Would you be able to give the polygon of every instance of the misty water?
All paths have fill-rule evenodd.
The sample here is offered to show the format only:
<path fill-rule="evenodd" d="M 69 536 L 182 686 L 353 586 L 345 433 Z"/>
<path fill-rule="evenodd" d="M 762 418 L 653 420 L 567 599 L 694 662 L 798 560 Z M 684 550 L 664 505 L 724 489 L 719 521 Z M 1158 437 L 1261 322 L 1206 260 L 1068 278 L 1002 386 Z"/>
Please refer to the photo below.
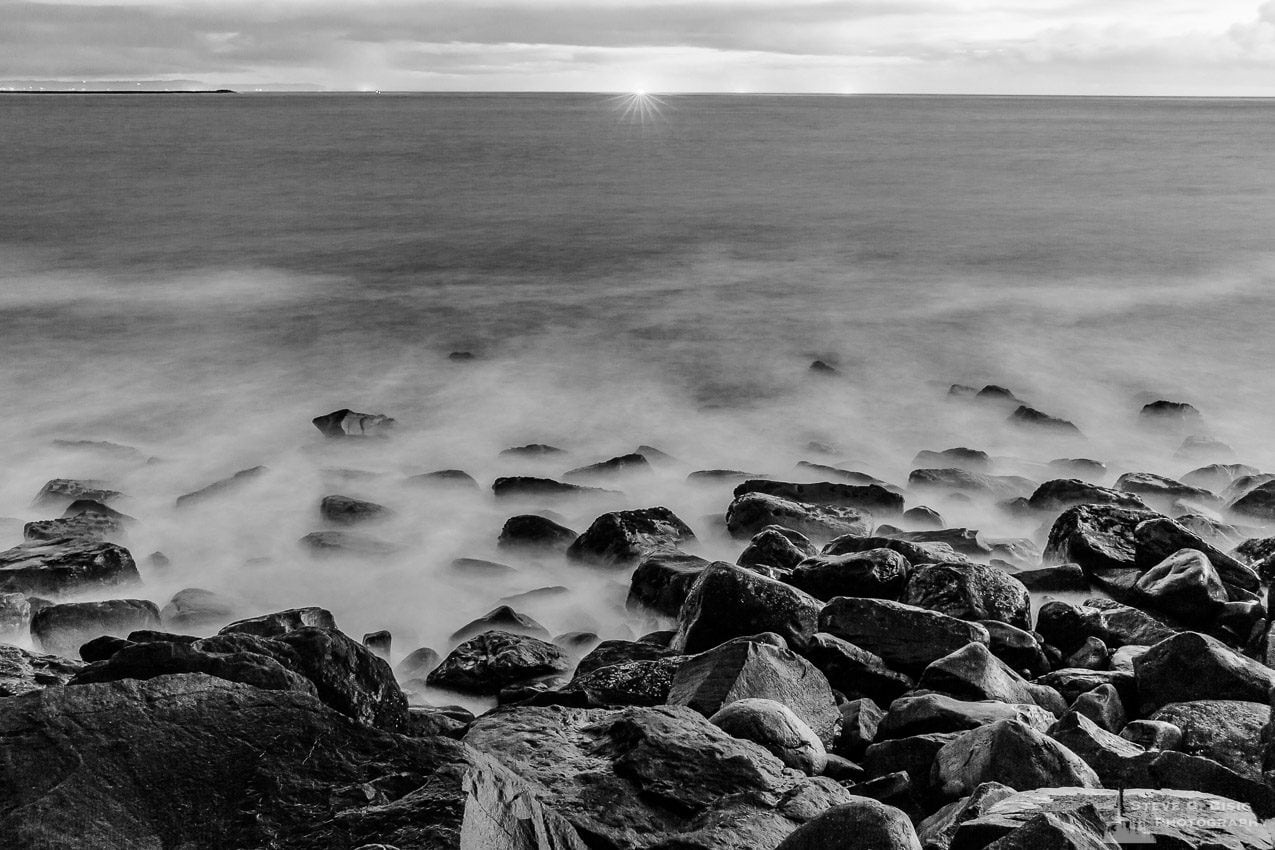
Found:
<path fill-rule="evenodd" d="M 721 528 L 735 482 L 688 483 L 690 471 L 725 467 L 790 480 L 819 480 L 793 468 L 802 460 L 859 470 L 902 486 L 918 450 L 970 446 L 996 456 L 996 471 L 1047 480 L 1051 458 L 1091 456 L 1108 464 L 1107 485 L 1125 470 L 1178 475 L 1212 460 L 1275 468 L 1268 437 L 1275 396 L 1266 338 L 1275 316 L 1275 102 L 1245 100 L 668 96 L 641 115 L 613 96 L 153 95 L 149 96 L 10 96 L 0 99 L 0 390 L 8 408 L 0 426 L 0 544 L 18 545 L 24 521 L 49 517 L 32 499 L 49 478 L 99 478 L 126 495 L 112 505 L 137 519 L 122 542 L 136 555 L 146 584 L 127 593 L 163 604 L 181 587 L 203 587 L 241 599 L 243 615 L 299 605 L 324 605 L 348 634 L 391 629 L 395 660 L 422 644 L 445 652 L 449 633 L 512 594 L 561 584 L 569 593 L 517 604 L 555 634 L 577 630 L 628 638 L 664 624 L 624 608 L 628 573 L 496 549 L 501 524 L 513 514 L 551 508 L 578 532 L 603 510 L 665 504 L 696 529 L 699 555 L 733 561 L 743 546 Z M 623 494 L 568 502 L 495 502 L 488 488 L 497 475 L 547 475 L 630 452 L 645 443 L 675 460 L 607 484 Z M 296 541 L 323 526 L 317 502 L 332 492 L 373 500 L 396 513 L 365 532 L 402 548 L 394 557 L 314 558 Z M 1006 385 L 1031 406 L 1077 423 L 1083 439 L 1010 427 L 1005 408 L 949 400 L 951 383 Z M 1040 527 L 982 501 L 908 496 L 989 537 L 1042 536 Z M 326 441 L 309 420 L 344 407 L 395 417 L 396 435 L 386 441 Z M 1140 429 L 1137 410 L 1157 397 L 1192 403 L 1204 413 L 1203 425 L 1185 433 Z M 175 497 L 257 464 L 270 470 L 233 494 L 177 510 Z M 404 479 L 451 467 L 469 472 L 484 489 L 428 490 Z M 1187 434 L 1206 434 L 1234 447 L 1234 456 L 1186 459 L 1176 453 Z M 511 577 L 465 575 L 448 566 L 457 557 L 490 558 L 519 568 Z M 502 457 L 501 449 L 532 442 L 555 444 L 569 453 L 543 462 Z M 135 454 L 58 447 L 54 440 L 113 441 Z M 839 377 L 811 374 L 814 358 L 837 365 Z M 172 563 L 156 568 L 145 557 L 158 550 Z"/>

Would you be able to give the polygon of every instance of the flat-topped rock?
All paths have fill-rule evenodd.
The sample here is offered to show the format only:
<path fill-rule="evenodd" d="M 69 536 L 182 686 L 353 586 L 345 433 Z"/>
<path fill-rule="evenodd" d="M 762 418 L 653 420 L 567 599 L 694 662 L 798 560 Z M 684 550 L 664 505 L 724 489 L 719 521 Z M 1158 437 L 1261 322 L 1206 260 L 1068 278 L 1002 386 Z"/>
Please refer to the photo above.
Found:
<path fill-rule="evenodd" d="M 892 515 L 901 513 L 904 506 L 903 496 L 878 484 L 859 485 L 835 482 L 796 483 L 762 479 L 752 479 L 739 484 L 732 495 L 737 498 L 749 493 L 761 493 L 800 503 L 862 509 L 877 515 Z"/>
<path fill-rule="evenodd" d="M 751 537 L 766 526 L 777 525 L 799 532 L 813 540 L 824 541 L 846 534 L 865 535 L 871 530 L 870 518 L 858 509 L 843 507 L 807 504 L 761 493 L 749 492 L 735 498 L 728 508 L 726 515 L 727 528 L 735 538 Z"/>
<path fill-rule="evenodd" d="M 312 419 L 312 423 L 326 437 L 332 438 L 353 437 L 381 437 L 388 436 L 396 423 L 395 420 L 383 414 L 372 414 L 355 412 L 349 409 L 341 409 Z"/>
<path fill-rule="evenodd" d="M 0 591 L 55 596 L 92 588 L 116 587 L 141 581 L 131 553 L 116 544 L 81 541 L 27 542 L 0 553 Z"/>

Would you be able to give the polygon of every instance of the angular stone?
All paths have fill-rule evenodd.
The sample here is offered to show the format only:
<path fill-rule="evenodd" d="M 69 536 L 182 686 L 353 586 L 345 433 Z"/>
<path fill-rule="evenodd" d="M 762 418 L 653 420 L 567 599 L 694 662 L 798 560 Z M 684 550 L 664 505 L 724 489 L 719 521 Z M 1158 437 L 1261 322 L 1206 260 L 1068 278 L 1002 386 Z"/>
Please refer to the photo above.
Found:
<path fill-rule="evenodd" d="M 306 627 L 336 628 L 335 620 L 329 611 L 320 607 L 311 606 L 290 609 L 240 620 L 231 623 L 220 630 L 219 634 L 245 634 L 266 637 L 277 637 L 294 630 Z"/>
<path fill-rule="evenodd" d="M 266 466 L 257 466 L 236 472 L 232 476 L 217 481 L 195 491 L 179 496 L 176 500 L 176 506 L 180 508 L 189 507 L 212 498 L 224 496 L 240 490 L 252 481 L 269 471 Z"/>
<path fill-rule="evenodd" d="M 1257 591 L 1260 586 L 1260 580 L 1254 570 L 1206 542 L 1196 534 L 1167 518 L 1161 517 L 1146 520 L 1135 527 L 1134 536 L 1136 550 L 1135 565 L 1143 569 L 1156 565 L 1183 549 L 1193 549 L 1203 553 L 1213 566 L 1224 583 L 1248 591 Z"/>
<path fill-rule="evenodd" d="M 31 624 L 32 636 L 45 651 L 66 657 L 74 657 L 80 645 L 101 635 L 124 636 L 137 629 L 160 627 L 159 609 L 150 601 L 133 599 L 120 599 L 97 602 L 66 603 L 47 606 L 33 615 Z"/>
<path fill-rule="evenodd" d="M 993 700 L 967 701 L 936 693 L 923 693 L 896 698 L 877 727 L 876 741 L 932 733 L 961 732 L 977 728 L 1001 720 L 1017 720 L 1041 732 L 1047 732 L 1057 719 L 1053 713 L 1035 704 L 1015 704 Z"/>
<path fill-rule="evenodd" d="M 1055 479 L 1042 483 L 1029 498 L 1028 503 L 1032 509 L 1043 511 L 1060 511 L 1082 505 L 1109 505 L 1132 509 L 1149 510 L 1147 506 L 1137 495 L 1119 490 L 1107 488 L 1078 479 Z"/>
<path fill-rule="evenodd" d="M 536 638 L 497 631 L 486 631 L 455 648 L 427 677 L 426 682 L 434 687 L 474 694 L 497 694 L 502 688 L 569 670 L 570 664 L 565 653 L 555 645 Z"/>
<path fill-rule="evenodd" d="M 1088 575 L 1134 567 L 1136 544 L 1134 532 L 1139 523 L 1157 516 L 1154 512 L 1106 505 L 1079 505 L 1062 512 L 1051 528 L 1044 555 L 1045 563 L 1075 563 L 1080 565 Z"/>
<path fill-rule="evenodd" d="M 990 636 L 984 627 L 928 610 L 887 600 L 840 597 L 829 602 L 818 615 L 818 629 L 843 639 L 881 657 L 887 664 L 905 671 L 921 669 L 932 662 L 957 650 L 972 642 L 987 644 Z"/>
<path fill-rule="evenodd" d="M 499 606 L 465 625 L 450 635 L 449 640 L 453 642 L 461 642 L 484 632 L 495 630 L 513 634 L 525 635 L 545 640 L 550 639 L 550 633 L 544 626 L 529 616 L 519 613 L 509 606 Z"/>
<path fill-rule="evenodd" d="M 930 564 L 917 567 L 910 576 L 901 601 L 965 620 L 996 620 L 1024 629 L 1031 628 L 1031 605 L 1027 589 L 1009 574 L 994 567 L 972 564 Z"/>
<path fill-rule="evenodd" d="M 651 471 L 651 466 L 646 457 L 638 453 L 630 453 L 600 462 L 572 469 L 563 474 L 563 478 L 569 480 L 587 480 L 603 478 L 611 478 L 621 475 L 630 475 L 636 473 L 647 473 Z"/>
<path fill-rule="evenodd" d="M 632 576 L 626 606 L 630 609 L 644 606 L 667 616 L 676 617 L 696 580 L 710 564 L 708 560 L 676 550 L 660 550 L 649 554 L 640 561 Z"/>
<path fill-rule="evenodd" d="M 921 850 L 921 846 L 911 823 L 903 811 L 870 799 L 861 797 L 829 809 L 796 830 L 781 843 L 775 850 L 832 850 L 859 847 L 875 850 Z"/>
<path fill-rule="evenodd" d="M 777 497 L 791 502 L 861 509 L 877 515 L 894 515 L 902 512 L 905 503 L 902 495 L 878 484 L 857 485 L 837 482 L 795 483 L 762 479 L 750 479 L 738 485 L 733 492 L 735 499 L 750 493 L 759 493 Z"/>
<path fill-rule="evenodd" d="M 954 652 L 936 660 L 926 667 L 918 683 L 919 688 L 948 694 L 961 699 L 978 700 L 994 700 L 1009 703 L 1035 704 L 1058 716 L 1066 712 L 1066 703 L 1058 692 L 1049 687 L 1026 681 L 1004 663 L 993 656 L 984 644 L 972 642 Z"/>
<path fill-rule="evenodd" d="M 140 582 L 140 576 L 129 551 L 113 543 L 74 542 L 28 543 L 0 553 L 0 591 L 55 596 L 93 588 L 112 587 Z"/>
<path fill-rule="evenodd" d="M 910 568 L 906 558 L 889 549 L 881 548 L 855 553 L 807 558 L 796 566 L 787 581 L 818 599 L 826 601 L 838 596 L 898 599 L 908 579 Z"/>
<path fill-rule="evenodd" d="M 844 534 L 865 535 L 871 530 L 870 518 L 858 509 L 807 504 L 760 493 L 747 493 L 734 499 L 728 508 L 726 515 L 727 528 L 735 538 L 750 537 L 767 526 L 778 525 L 799 532 L 813 540 L 829 540 Z"/>
<path fill-rule="evenodd" d="M 811 775 L 821 774 L 827 764 L 827 754 L 820 739 L 807 724 L 782 703 L 770 699 L 746 698 L 728 703 L 709 718 L 710 722 L 733 737 L 757 743 L 789 767 Z"/>
<path fill-rule="evenodd" d="M 770 631 L 777 633 L 795 648 L 805 647 L 817 630 L 822 604 L 814 598 L 788 585 L 733 565 L 717 562 L 705 569 L 693 585 L 679 614 L 678 630 L 671 647 L 679 652 L 694 653 L 709 649 L 731 638 Z"/>
<path fill-rule="evenodd" d="M 1248 778 L 1261 781 L 1263 756 L 1266 748 L 1264 733 L 1270 722 L 1271 710 L 1269 704 L 1232 700 L 1207 699 L 1164 705 L 1147 719 L 1172 724 L 1182 731 L 1182 739 L 1173 749 L 1211 759 Z"/>
<path fill-rule="evenodd" d="M 563 552 L 578 538 L 576 532 L 543 516 L 530 514 L 511 517 L 504 523 L 496 544 L 503 549 L 524 548 L 538 548 L 552 551 Z"/>
<path fill-rule="evenodd" d="M 935 757 L 934 776 L 940 792 L 951 798 L 971 793 L 981 783 L 994 780 L 1016 790 L 1061 787 L 1101 788 L 1101 784 L 1096 774 L 1080 757 L 1056 741 L 1018 721 L 1002 720 L 965 733 L 942 748 Z"/>
<path fill-rule="evenodd" d="M 1091 599 L 1078 606 L 1055 600 L 1042 605 L 1037 620 L 1036 629 L 1047 642 L 1069 655 L 1079 649 L 1088 637 L 1099 638 L 1108 648 L 1115 649 L 1128 645 L 1151 646 L 1175 634 L 1177 630 L 1138 609 L 1104 600 Z"/>
<path fill-rule="evenodd" d="M 791 569 L 807 558 L 817 554 L 817 550 L 803 534 L 778 526 L 769 526 L 755 533 L 747 548 L 741 553 L 736 563 L 741 566 L 768 566 L 783 569 Z"/>
<path fill-rule="evenodd" d="M 653 507 L 637 510 L 616 511 L 599 516 L 590 526 L 567 550 L 567 557 L 573 560 L 605 565 L 630 566 L 655 550 L 676 548 L 679 544 L 695 541 L 695 536 L 691 529 L 666 507 Z"/>
<path fill-rule="evenodd" d="M 83 666 L 80 662 L 58 656 L 33 653 L 15 646 L 0 643 L 0 697 L 8 697 L 39 690 L 47 687 L 65 685 Z"/>
<path fill-rule="evenodd" d="M 1215 618 L 1229 599 L 1221 579 L 1204 553 L 1192 549 L 1181 549 L 1140 575 L 1135 585 L 1136 592 L 1149 606 L 1188 622 L 1208 622 Z"/>
<path fill-rule="evenodd" d="M 1237 700 L 1251 702 L 1265 702 L 1275 681 L 1275 671 L 1233 651 L 1216 639 L 1194 632 L 1182 632 L 1157 644 L 1134 662 L 1142 714 L 1148 715 L 1163 706 L 1173 703 L 1201 700 Z"/>
<path fill-rule="evenodd" d="M 878 536 L 866 537 L 851 534 L 836 538 L 823 547 L 821 554 L 825 556 L 833 556 L 864 552 L 881 548 L 892 550 L 903 556 L 911 565 L 929 563 L 970 563 L 969 559 L 952 549 L 949 545 L 941 543 L 919 543 L 895 538 Z"/>
<path fill-rule="evenodd" d="M 382 414 L 357 413 L 349 409 L 342 409 L 314 418 L 311 422 L 327 437 L 356 437 L 387 436 L 395 424 L 395 420 Z"/>
<path fill-rule="evenodd" d="M 832 688 L 848 698 L 866 697 L 887 704 L 916 685 L 910 677 L 889 669 L 881 658 L 846 641 L 826 633 L 817 633 L 803 652 L 804 656 L 826 676 Z"/>

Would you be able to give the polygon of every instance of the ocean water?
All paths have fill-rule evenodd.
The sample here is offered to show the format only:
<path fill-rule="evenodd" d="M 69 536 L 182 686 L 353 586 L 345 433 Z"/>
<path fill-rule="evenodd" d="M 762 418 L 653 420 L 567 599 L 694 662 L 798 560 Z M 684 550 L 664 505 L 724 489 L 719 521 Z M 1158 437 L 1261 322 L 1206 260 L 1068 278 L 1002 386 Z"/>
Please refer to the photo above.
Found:
<path fill-rule="evenodd" d="M 245 610 L 324 604 L 350 634 L 390 627 L 397 657 L 426 642 L 444 650 L 448 633 L 508 594 L 561 583 L 572 593 L 527 609 L 556 633 L 583 628 L 618 637 L 660 625 L 622 610 L 627 574 L 497 551 L 494 541 L 506 516 L 551 507 L 579 531 L 601 510 L 665 503 L 695 527 L 704 556 L 733 560 L 742 546 L 718 529 L 733 484 L 688 485 L 687 471 L 721 466 L 791 478 L 797 460 L 846 465 L 902 485 L 916 451 L 966 445 L 990 451 L 1002 471 L 1049 478 L 1041 463 L 1064 455 L 1100 458 L 1111 468 L 1178 475 L 1204 462 L 1175 456 L 1184 435 L 1139 429 L 1136 410 L 1155 397 L 1192 402 L 1204 415 L 1197 432 L 1226 441 L 1244 463 L 1275 467 L 1269 431 L 1275 407 L 1268 335 L 1275 318 L 1275 100 L 680 96 L 634 105 L 607 95 L 348 95 L 16 96 L 0 97 L 0 399 L 0 516 L 7 546 L 21 542 L 20 521 L 45 518 L 31 498 L 52 477 L 103 478 L 127 494 L 116 506 L 138 519 L 125 542 L 138 557 L 163 550 L 172 566 L 144 569 L 143 595 L 162 604 L 180 587 L 201 586 L 241 598 Z M 438 494 L 404 484 L 405 475 L 461 467 L 487 487 L 497 474 L 550 474 L 633 450 L 653 444 L 678 462 L 613 485 L 624 495 L 568 504 L 497 505 L 488 492 Z M 329 492 L 373 499 L 395 509 L 395 519 L 368 532 L 405 547 L 392 559 L 313 560 L 295 542 L 320 527 L 317 500 Z M 1076 422 L 1084 439 L 1044 436 L 1007 426 L 1003 409 L 949 401 L 950 383 L 1006 385 L 1034 407 Z M 309 419 L 343 406 L 397 418 L 395 439 L 359 445 L 325 443 Z M 930 500 L 952 524 L 980 528 L 990 536 L 1039 535 L 1040 529 L 977 502 Z M 236 495 L 178 512 L 175 496 L 259 463 L 271 471 Z M 520 568 L 511 579 L 460 577 L 446 566 L 460 556 L 495 558 Z M 570 454 L 541 464 L 498 457 L 503 447 L 548 442 Z M 131 458 L 56 447 L 53 439 L 109 440 L 139 449 Z M 812 358 L 837 364 L 837 378 L 810 375 Z M 354 480 L 335 469 L 375 473 Z"/>

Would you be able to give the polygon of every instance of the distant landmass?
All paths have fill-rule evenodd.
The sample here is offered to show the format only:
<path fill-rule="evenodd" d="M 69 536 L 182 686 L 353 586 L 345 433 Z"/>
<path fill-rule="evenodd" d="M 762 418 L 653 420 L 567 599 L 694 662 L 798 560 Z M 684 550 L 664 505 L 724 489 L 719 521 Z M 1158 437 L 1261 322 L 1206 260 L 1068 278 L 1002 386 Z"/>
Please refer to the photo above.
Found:
<path fill-rule="evenodd" d="M 229 86 L 193 80 L 178 79 L 174 80 L 0 80 L 0 92 L 91 93 L 186 93 L 209 92 L 317 92 L 326 91 L 323 87 L 306 83 L 264 83 L 240 84 Z"/>

